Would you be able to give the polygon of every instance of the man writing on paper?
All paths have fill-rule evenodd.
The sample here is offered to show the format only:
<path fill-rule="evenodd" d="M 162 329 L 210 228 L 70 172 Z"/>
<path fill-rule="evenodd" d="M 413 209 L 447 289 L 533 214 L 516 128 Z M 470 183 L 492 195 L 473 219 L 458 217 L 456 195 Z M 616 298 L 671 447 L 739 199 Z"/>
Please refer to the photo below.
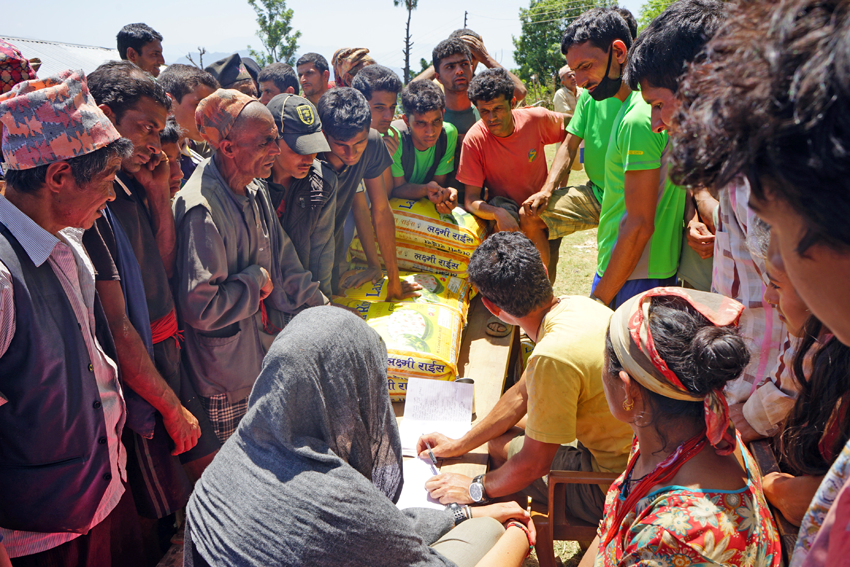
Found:
<path fill-rule="evenodd" d="M 604 394 L 602 380 L 606 332 L 611 310 L 588 298 L 575 296 L 555 297 L 544 265 L 533 243 L 519 232 L 499 232 L 486 240 L 472 255 L 468 270 L 469 281 L 478 288 L 485 306 L 495 315 L 510 324 L 521 326 L 536 344 L 522 378 L 503 395 L 492 411 L 466 435 L 456 440 L 437 433 L 422 436 L 417 443 L 417 453 L 427 458 L 429 443 L 435 456 L 445 458 L 463 455 L 486 442 L 496 469 L 472 479 L 456 473 L 444 473 L 434 477 L 424 485 L 440 503 L 481 504 L 492 498 L 521 492 L 544 504 L 549 499 L 545 477 L 551 469 L 585 471 L 621 472 L 625 469 L 632 437 L 631 428 L 611 415 Z M 567 485 L 567 506 L 571 514 L 589 522 L 598 522 L 602 517 L 605 494 L 598 485 Z M 579 439 L 577 447 L 563 445 Z M 520 284 L 526 293 L 515 293 Z"/>

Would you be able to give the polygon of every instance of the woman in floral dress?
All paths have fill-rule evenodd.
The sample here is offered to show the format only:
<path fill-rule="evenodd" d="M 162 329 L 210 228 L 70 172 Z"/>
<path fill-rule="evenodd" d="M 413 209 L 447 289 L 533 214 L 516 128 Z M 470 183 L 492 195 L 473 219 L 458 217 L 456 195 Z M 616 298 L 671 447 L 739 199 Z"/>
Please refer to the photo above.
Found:
<path fill-rule="evenodd" d="M 608 362 L 603 382 L 612 415 L 630 424 L 636 434 L 627 470 L 610 488 L 597 540 L 586 556 L 595 558 L 595 566 L 686 566 L 690 565 L 779 566 L 781 556 L 779 538 L 761 488 L 755 463 L 733 431 L 722 389 L 726 382 L 737 377 L 750 360 L 746 345 L 734 330 L 744 306 L 720 295 L 679 288 L 657 288 L 632 298 L 615 312 L 610 323 L 606 354 Z"/>

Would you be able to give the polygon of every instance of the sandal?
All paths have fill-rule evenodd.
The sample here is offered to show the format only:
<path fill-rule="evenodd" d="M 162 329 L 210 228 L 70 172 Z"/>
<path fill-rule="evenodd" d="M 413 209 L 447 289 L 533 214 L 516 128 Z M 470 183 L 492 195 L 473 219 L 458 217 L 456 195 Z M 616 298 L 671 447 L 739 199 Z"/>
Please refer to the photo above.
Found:
<path fill-rule="evenodd" d="M 491 316 L 487 321 L 485 331 L 487 335 L 495 337 L 504 337 L 510 334 L 512 330 L 512 326 L 507 324 L 496 316 Z"/>

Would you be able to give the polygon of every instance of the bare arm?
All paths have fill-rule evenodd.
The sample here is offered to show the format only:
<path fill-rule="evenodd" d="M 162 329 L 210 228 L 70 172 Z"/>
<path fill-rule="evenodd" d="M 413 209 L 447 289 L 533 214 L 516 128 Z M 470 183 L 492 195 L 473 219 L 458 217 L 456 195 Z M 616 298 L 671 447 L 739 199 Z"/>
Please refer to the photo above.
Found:
<path fill-rule="evenodd" d="M 12 567 L 11 561 L 2 543 L 0 543 L 0 567 Z"/>
<path fill-rule="evenodd" d="M 476 565 L 476 567 L 519 567 L 524 564 L 525 558 L 529 551 L 528 540 L 525 532 L 516 527 L 509 527 L 498 541 Z"/>
<path fill-rule="evenodd" d="M 686 191 L 685 210 L 686 236 L 688 244 L 703 260 L 713 256 L 714 244 L 715 238 L 709 227 L 701 220 L 692 191 L 689 187 Z"/>
<path fill-rule="evenodd" d="M 432 80 L 436 78 L 436 73 L 432 64 L 424 71 L 415 77 L 411 82 L 415 81 L 424 80 Z"/>
<path fill-rule="evenodd" d="M 119 281 L 97 281 L 96 285 L 116 346 L 116 350 L 121 353 L 118 362 L 122 378 L 126 385 L 138 394 L 162 414 L 167 432 L 175 443 L 174 456 L 187 451 L 197 444 L 200 433 L 197 418 L 184 408 L 175 394 L 156 369 L 140 336 L 127 317 L 123 293 Z"/>
<path fill-rule="evenodd" d="M 599 538 L 598 536 L 594 538 L 591 544 L 585 552 L 580 562 L 578 567 L 593 567 L 595 563 L 596 558 L 598 554 L 599 544 Z"/>
<path fill-rule="evenodd" d="M 553 163 L 546 180 L 540 191 L 530 196 L 521 205 L 530 216 L 537 216 L 548 207 L 548 202 L 555 189 L 566 186 L 569 180 L 570 171 L 577 154 L 582 138 L 568 132 L 565 142 L 561 145 L 556 154 Z"/>
<path fill-rule="evenodd" d="M 416 184 L 405 182 L 404 177 L 393 177 L 394 187 L 392 193 L 392 198 L 400 198 L 418 200 L 426 197 L 433 202 L 440 213 L 450 213 L 457 204 L 457 190 L 446 186 L 447 173 L 442 175 L 436 175 L 432 181 L 426 184 Z"/>
<path fill-rule="evenodd" d="M 177 252 L 175 223 L 171 205 L 171 198 L 169 184 L 170 167 L 167 158 L 163 152 L 154 157 L 133 176 L 145 189 L 147 196 L 147 205 L 150 212 L 154 235 L 161 258 L 165 267 L 167 276 L 171 278 L 174 273 Z"/>
<path fill-rule="evenodd" d="M 464 41 L 470 49 L 474 59 L 490 69 L 504 67 L 498 62 L 492 58 L 481 40 L 472 36 L 467 35 L 460 37 Z M 527 89 L 520 79 L 508 70 L 508 74 L 514 84 L 514 95 L 517 103 L 521 102 L 527 95 Z"/>
<path fill-rule="evenodd" d="M 803 475 L 795 477 L 786 473 L 770 473 L 763 478 L 763 487 L 764 493 L 769 502 L 778 508 L 786 519 L 795 525 L 799 526 L 814 496 L 824 477 L 818 476 Z"/>
<path fill-rule="evenodd" d="M 612 302 L 637 265 L 645 247 L 654 232 L 654 222 L 656 211 L 660 178 L 660 168 L 651 170 L 631 171 L 625 172 L 625 206 L 628 215 L 625 224 L 621 228 L 608 265 L 594 292 L 594 296 L 608 304 Z"/>
<path fill-rule="evenodd" d="M 353 201 L 352 210 L 357 234 L 369 267 L 339 285 L 347 287 L 358 287 L 367 281 L 378 282 L 383 278 L 380 259 L 377 251 L 368 203 L 364 192 L 357 192 Z"/>
<path fill-rule="evenodd" d="M 404 289 L 399 276 L 396 253 L 395 240 L 395 224 L 394 217 L 387 198 L 388 189 L 385 187 L 383 177 L 364 180 L 371 203 L 371 214 L 378 246 L 386 268 L 388 281 L 387 286 L 387 302 L 396 299 L 401 299 L 415 295 L 415 289 L 408 287 Z"/>
<path fill-rule="evenodd" d="M 489 205 L 481 198 L 482 188 L 466 184 L 465 187 L 465 199 L 464 208 L 469 212 L 485 220 L 495 220 L 497 231 L 519 231 L 519 226 L 515 219 L 502 208 Z"/>
<path fill-rule="evenodd" d="M 712 234 L 716 233 L 716 228 L 713 221 L 713 214 L 715 210 L 719 205 L 718 201 L 706 187 L 699 187 L 692 190 L 695 204 L 699 215 L 702 221 Z"/>

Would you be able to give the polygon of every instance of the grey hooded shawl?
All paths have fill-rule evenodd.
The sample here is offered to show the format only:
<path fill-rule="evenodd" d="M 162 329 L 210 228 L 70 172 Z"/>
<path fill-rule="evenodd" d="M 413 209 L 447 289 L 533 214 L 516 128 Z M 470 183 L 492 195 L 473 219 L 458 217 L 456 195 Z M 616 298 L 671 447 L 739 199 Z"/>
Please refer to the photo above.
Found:
<path fill-rule="evenodd" d="M 250 397 L 248 413 L 197 484 L 187 508 L 186 566 L 201 563 L 232 566 L 444 566 L 455 565 L 428 546 L 453 526 L 450 512 L 419 509 L 400 511 L 394 504 L 403 488 L 400 438 L 386 387 L 386 349 L 380 337 L 359 318 L 337 307 L 311 307 L 296 317 L 274 341 Z"/>

